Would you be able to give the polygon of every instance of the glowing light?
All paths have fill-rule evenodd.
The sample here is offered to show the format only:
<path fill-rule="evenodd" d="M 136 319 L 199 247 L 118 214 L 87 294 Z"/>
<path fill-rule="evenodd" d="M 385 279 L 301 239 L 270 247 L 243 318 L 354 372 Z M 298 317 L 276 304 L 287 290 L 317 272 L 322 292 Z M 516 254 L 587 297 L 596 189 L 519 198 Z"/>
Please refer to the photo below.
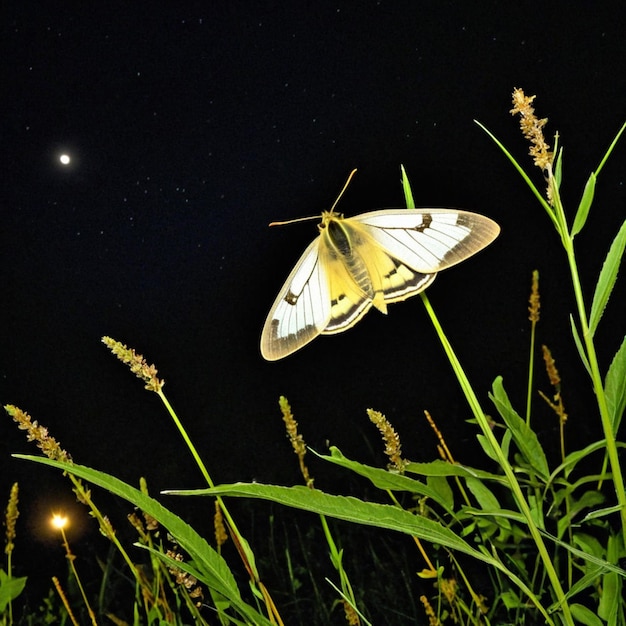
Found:
<path fill-rule="evenodd" d="M 59 160 L 62 165 L 69 165 L 71 161 L 71 159 L 69 155 L 64 153 L 59 156 Z"/>
<path fill-rule="evenodd" d="M 52 526 L 57 529 L 63 530 L 67 525 L 69 521 L 67 517 L 60 514 L 56 513 L 52 515 L 51 522 Z"/>

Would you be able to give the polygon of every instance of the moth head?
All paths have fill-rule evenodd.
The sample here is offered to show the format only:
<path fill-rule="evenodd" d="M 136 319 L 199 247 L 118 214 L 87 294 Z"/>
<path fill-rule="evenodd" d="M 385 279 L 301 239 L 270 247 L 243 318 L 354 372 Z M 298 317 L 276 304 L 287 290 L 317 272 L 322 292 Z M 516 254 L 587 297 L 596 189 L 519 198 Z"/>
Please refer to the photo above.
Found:
<path fill-rule="evenodd" d="M 337 213 L 332 209 L 329 211 L 322 211 L 321 222 L 317 225 L 320 232 L 324 231 L 333 220 L 343 220 L 345 216 L 341 213 Z"/>

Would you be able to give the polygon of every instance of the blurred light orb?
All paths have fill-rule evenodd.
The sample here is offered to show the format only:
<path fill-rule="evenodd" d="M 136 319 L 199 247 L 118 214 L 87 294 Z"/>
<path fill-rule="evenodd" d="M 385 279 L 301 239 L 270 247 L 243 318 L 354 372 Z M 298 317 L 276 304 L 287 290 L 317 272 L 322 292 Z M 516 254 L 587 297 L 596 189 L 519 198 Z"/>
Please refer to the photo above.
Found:
<path fill-rule="evenodd" d="M 66 527 L 69 521 L 67 517 L 60 514 L 56 513 L 52 515 L 51 522 L 52 526 L 57 529 L 62 529 Z"/>
<path fill-rule="evenodd" d="M 64 153 L 59 156 L 59 160 L 62 165 L 69 165 L 71 161 L 71 157 L 68 154 Z"/>

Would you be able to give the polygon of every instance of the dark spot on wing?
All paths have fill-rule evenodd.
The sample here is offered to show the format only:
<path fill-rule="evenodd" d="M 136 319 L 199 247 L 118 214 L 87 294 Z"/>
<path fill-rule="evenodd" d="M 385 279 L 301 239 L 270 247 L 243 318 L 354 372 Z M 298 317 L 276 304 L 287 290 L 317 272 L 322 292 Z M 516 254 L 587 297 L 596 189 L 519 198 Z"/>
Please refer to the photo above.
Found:
<path fill-rule="evenodd" d="M 432 216 L 429 214 L 422 214 L 423 221 L 421 225 L 415 227 L 414 230 L 418 231 L 419 232 L 423 232 L 430 227 L 430 226 L 432 222 Z"/>

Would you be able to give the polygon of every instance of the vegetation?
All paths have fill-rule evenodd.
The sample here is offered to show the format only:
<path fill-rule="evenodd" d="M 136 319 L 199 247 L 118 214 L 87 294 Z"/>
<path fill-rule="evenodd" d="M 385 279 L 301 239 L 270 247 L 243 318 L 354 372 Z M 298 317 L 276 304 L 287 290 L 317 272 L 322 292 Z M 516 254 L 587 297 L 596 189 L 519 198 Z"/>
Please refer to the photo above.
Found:
<path fill-rule="evenodd" d="M 626 337 L 616 337 L 618 347 L 608 368 L 599 364 L 594 339 L 615 282 L 626 243 L 626 221 L 611 242 L 590 303 L 584 300 L 573 241 L 586 226 L 594 195 L 596 180 L 626 125 L 620 131 L 588 181 L 573 219 L 568 220 L 560 197 L 562 152 L 557 144 L 552 152 L 542 134 L 546 120 L 536 118 L 531 99 L 515 89 L 513 114 L 518 115 L 535 165 L 541 169 L 547 186 L 542 192 L 504 146 L 483 127 L 523 177 L 555 229 L 567 260 L 577 312 L 571 319 L 572 338 L 580 357 L 580 378 L 592 384 L 604 438 L 568 451 L 564 435 L 568 416 L 557 366 L 547 346 L 541 349 L 553 394 L 541 394 L 560 422 L 561 445 L 556 454 L 544 449 L 533 427 L 531 399 L 535 393 L 535 331 L 540 315 L 539 276 L 533 275 L 529 311 L 531 338 L 526 407 L 513 407 L 500 376 L 494 379 L 489 399 L 497 414 L 497 422 L 489 419 L 424 293 L 422 300 L 466 398 L 478 431 L 477 444 L 486 458 L 482 468 L 458 464 L 433 421 L 441 458 L 428 463 L 410 462 L 402 451 L 399 435 L 381 412 L 369 409 L 368 416 L 382 434 L 389 467 L 373 467 L 345 457 L 337 447 L 319 457 L 341 470 L 366 478 L 379 494 L 378 500 L 328 494 L 316 488 L 306 462 L 307 449 L 288 401 L 281 397 L 280 408 L 291 443 L 298 458 L 304 485 L 293 487 L 256 484 L 215 485 L 200 456 L 167 399 L 155 367 L 131 349 L 108 337 L 102 340 L 160 398 L 181 433 L 206 482 L 207 489 L 169 493 L 189 497 L 210 497 L 215 507 L 215 538 L 205 538 L 149 494 L 143 482 L 138 489 L 102 472 L 76 464 L 47 431 L 22 410 L 8 405 L 5 410 L 43 451 L 44 457 L 15 455 L 65 471 L 80 502 L 85 504 L 124 562 L 124 573 L 132 582 L 131 600 L 124 611 L 113 611 L 106 589 L 112 589 L 114 569 L 110 563 L 103 566 L 103 589 L 97 597 L 87 597 L 76 568 L 70 568 L 71 598 L 56 580 L 57 595 L 45 599 L 44 614 L 17 616 L 13 607 L 27 580 L 13 577 L 11 556 L 16 538 L 17 486 L 12 490 L 6 514 L 6 570 L 0 571 L 0 623 L 85 623 L 184 624 L 248 624 L 337 623 L 374 624 L 373 590 L 362 588 L 364 567 L 389 567 L 370 544 L 366 551 L 339 537 L 332 519 L 363 525 L 386 541 L 388 529 L 401 534 L 417 548 L 404 576 L 418 576 L 427 590 L 414 605 L 428 624 L 547 624 L 626 625 L 623 560 L 626 556 L 626 494 L 617 433 L 626 407 Z M 317 515 L 332 571 L 327 581 L 335 591 L 336 603 L 329 607 L 319 595 L 314 564 L 294 561 L 298 546 L 282 546 L 282 577 L 262 570 L 268 556 L 256 553 L 236 525 L 225 499 L 232 497 L 262 499 Z M 135 564 L 86 484 L 101 486 L 139 509 L 129 516 L 146 556 L 144 564 Z M 298 591 L 306 571 L 313 581 L 314 601 L 302 617 L 295 605 L 304 601 Z M 248 578 L 242 582 L 239 564 L 225 558 L 222 547 L 231 539 Z M 403 169 L 403 183 L 408 207 L 414 206 L 409 181 Z M 269 574 L 288 586 L 277 592 L 264 581 Z M 416 615 L 394 615 L 388 623 L 415 623 Z M 307 540 L 301 536 L 300 556 L 306 560 Z M 72 563 L 72 550 L 63 534 L 68 560 Z M 384 577 L 368 583 L 385 585 Z"/>

